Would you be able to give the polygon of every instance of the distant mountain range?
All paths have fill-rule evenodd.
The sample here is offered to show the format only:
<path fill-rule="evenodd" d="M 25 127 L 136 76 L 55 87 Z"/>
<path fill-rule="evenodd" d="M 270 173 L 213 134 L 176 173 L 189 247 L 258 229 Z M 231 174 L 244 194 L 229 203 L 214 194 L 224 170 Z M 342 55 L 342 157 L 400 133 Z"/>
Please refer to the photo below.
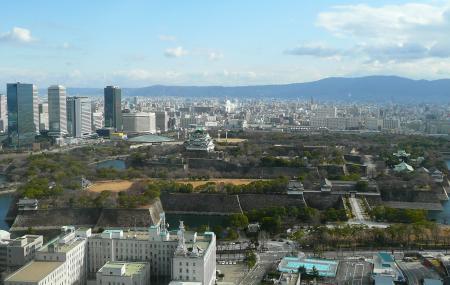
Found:
<path fill-rule="evenodd" d="M 311 99 L 322 101 L 361 102 L 382 102 L 411 103 L 426 102 L 445 103 L 450 102 L 450 79 L 432 80 L 415 80 L 394 76 L 369 76 L 356 78 L 345 78 L 333 77 L 311 82 L 301 83 L 269 85 L 225 87 L 221 86 L 169 86 L 159 85 L 137 88 L 123 88 L 123 97 L 132 96 L 171 96 L 193 98 L 218 97 L 238 98 L 291 99 Z M 68 88 L 68 94 L 73 95 L 81 95 L 100 96 L 104 93 L 102 88 Z"/>

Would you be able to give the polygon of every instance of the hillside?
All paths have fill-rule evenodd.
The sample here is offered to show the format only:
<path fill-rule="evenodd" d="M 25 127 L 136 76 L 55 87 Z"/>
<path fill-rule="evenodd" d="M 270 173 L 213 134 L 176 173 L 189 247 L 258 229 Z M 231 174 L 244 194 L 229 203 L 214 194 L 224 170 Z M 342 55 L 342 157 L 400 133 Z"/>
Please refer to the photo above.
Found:
<path fill-rule="evenodd" d="M 423 102 L 450 102 L 450 79 L 432 80 L 415 80 L 393 76 L 370 76 L 355 78 L 342 78 L 334 77 L 311 82 L 276 85 L 242 86 L 227 87 L 221 86 L 171 86 L 157 85 L 139 88 L 123 88 L 123 96 L 158 96 L 197 97 L 241 98 L 290 99 L 305 99 L 314 98 L 314 100 L 327 101 L 356 102 L 395 102 L 399 103 L 406 102 L 414 103 Z M 104 89 L 98 88 L 68 88 L 69 95 L 84 95 L 101 96 Z"/>

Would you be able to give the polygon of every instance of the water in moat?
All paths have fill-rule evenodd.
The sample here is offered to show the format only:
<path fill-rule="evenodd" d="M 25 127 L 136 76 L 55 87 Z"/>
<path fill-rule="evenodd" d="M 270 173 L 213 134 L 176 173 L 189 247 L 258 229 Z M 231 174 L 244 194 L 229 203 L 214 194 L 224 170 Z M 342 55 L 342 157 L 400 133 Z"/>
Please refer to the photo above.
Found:
<path fill-rule="evenodd" d="M 442 203 L 443 209 L 442 211 L 433 211 L 429 213 L 429 218 L 436 221 L 438 223 L 446 224 L 450 224 L 450 201 L 446 201 Z M 450 171 L 450 160 L 448 160 L 446 161 L 447 165 L 447 167 Z"/>
<path fill-rule="evenodd" d="M 122 170 L 126 169 L 126 164 L 124 160 L 115 159 L 113 160 L 107 160 L 100 162 L 96 164 L 96 168 L 100 169 L 103 168 L 112 168 L 116 170 Z"/>
<path fill-rule="evenodd" d="M 8 225 L 4 220 L 6 216 L 9 209 L 10 203 L 11 203 L 13 199 L 12 195 L 8 194 L 0 194 L 0 230 L 9 230 L 9 226 Z M 6 178 L 4 175 L 0 175 L 0 184 L 2 184 L 6 182 Z"/>

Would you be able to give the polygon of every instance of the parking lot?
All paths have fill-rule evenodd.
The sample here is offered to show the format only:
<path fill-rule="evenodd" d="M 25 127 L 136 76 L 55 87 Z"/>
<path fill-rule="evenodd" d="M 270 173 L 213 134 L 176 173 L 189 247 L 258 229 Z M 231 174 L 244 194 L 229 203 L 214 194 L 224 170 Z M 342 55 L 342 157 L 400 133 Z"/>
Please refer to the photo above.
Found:
<path fill-rule="evenodd" d="M 365 261 L 358 261 L 360 260 L 350 261 L 344 260 L 340 262 L 337 273 L 336 279 L 337 285 L 367 285 L 371 284 L 370 276 L 372 268 L 371 264 Z"/>
<path fill-rule="evenodd" d="M 440 277 L 438 273 L 431 268 L 426 267 L 418 261 L 407 262 L 403 261 L 397 261 L 398 264 L 405 274 L 409 285 L 419 285 L 424 278 L 440 279 Z"/>
<path fill-rule="evenodd" d="M 229 284 L 237 284 L 243 279 L 245 275 L 248 271 L 247 267 L 244 264 L 240 263 L 241 264 L 229 265 L 224 265 L 218 264 L 217 266 L 217 270 L 224 274 L 224 278 L 218 280 L 218 284 L 224 285 Z"/>

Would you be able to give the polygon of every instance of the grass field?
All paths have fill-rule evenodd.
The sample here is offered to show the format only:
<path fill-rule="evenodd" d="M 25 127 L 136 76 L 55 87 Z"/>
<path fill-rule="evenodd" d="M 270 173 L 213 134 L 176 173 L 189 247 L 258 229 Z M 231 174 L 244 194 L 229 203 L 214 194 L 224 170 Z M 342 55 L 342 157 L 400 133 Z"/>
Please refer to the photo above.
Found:
<path fill-rule="evenodd" d="M 128 190 L 134 182 L 135 181 L 123 180 L 113 180 L 109 181 L 103 181 L 94 183 L 93 185 L 88 188 L 88 191 L 99 193 L 106 190 L 114 192 L 120 192 Z"/>

